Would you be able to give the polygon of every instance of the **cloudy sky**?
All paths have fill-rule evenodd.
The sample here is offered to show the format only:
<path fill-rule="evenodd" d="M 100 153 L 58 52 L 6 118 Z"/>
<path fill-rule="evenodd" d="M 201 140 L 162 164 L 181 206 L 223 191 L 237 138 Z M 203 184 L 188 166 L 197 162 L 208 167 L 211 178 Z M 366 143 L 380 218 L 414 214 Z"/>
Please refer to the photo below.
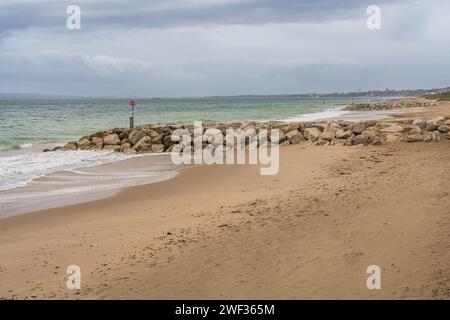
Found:
<path fill-rule="evenodd" d="M 194 96 L 352 91 L 359 89 L 410 88 L 444 87 L 450 85 L 450 1 L 446 0 L 314 0 L 79 0 L 0 0 L 0 93 L 37 93 L 94 96 L 152 97 L 173 96 Z M 366 25 L 368 5 L 377 4 L 381 9 L 381 30 L 369 30 Z M 81 8 L 81 30 L 66 29 L 67 7 L 74 4 Z"/>

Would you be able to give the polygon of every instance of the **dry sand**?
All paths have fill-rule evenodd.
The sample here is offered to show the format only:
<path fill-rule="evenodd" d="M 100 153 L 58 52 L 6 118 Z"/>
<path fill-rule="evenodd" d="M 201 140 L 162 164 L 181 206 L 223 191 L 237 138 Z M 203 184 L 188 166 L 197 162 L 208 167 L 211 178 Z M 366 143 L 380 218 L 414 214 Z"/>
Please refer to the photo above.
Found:
<path fill-rule="evenodd" d="M 450 140 L 432 144 L 402 144 L 371 147 L 337 147 L 294 145 L 280 149 L 280 172 L 275 176 L 261 176 L 257 166 L 204 166 L 185 168 L 174 179 L 149 185 L 129 188 L 110 198 L 77 205 L 14 216 L 0 220 L 0 298 L 86 299 L 107 298 L 134 299 L 232 299 L 365 299 L 450 298 L 450 199 L 448 185 L 450 178 Z M 73 264 L 80 265 L 82 274 L 82 289 L 76 292 L 66 288 L 66 267 Z M 375 264 L 382 268 L 382 290 L 368 290 L 366 286 L 366 267 Z"/>

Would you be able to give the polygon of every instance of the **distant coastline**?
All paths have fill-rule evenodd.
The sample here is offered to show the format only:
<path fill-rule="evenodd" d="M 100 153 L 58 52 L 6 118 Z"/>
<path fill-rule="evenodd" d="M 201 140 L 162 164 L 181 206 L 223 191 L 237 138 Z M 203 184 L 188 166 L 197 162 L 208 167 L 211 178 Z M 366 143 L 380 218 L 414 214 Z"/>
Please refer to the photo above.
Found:
<path fill-rule="evenodd" d="M 80 100 L 101 100 L 108 99 L 115 100 L 140 99 L 144 100 L 179 99 L 241 99 L 264 98 L 304 98 L 308 99 L 333 98 L 360 98 L 383 97 L 416 97 L 420 96 L 438 94 L 443 92 L 450 91 L 450 87 L 445 87 L 441 88 L 400 89 L 368 90 L 362 90 L 345 92 L 319 93 L 315 92 L 305 93 L 267 94 L 253 94 L 223 95 L 187 96 L 161 97 L 147 97 L 128 95 L 89 96 L 79 95 L 30 93 L 0 93 L 0 100 L 57 100 L 61 99 Z"/>

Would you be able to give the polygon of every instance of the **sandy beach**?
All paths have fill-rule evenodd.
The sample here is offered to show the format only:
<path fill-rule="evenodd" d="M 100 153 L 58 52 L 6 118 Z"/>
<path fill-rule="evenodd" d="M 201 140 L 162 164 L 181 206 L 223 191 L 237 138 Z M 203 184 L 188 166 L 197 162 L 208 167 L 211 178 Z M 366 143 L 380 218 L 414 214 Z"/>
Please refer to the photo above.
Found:
<path fill-rule="evenodd" d="M 126 188 L 111 197 L 80 204 L 12 216 L 0 220 L 0 297 L 6 299 L 288 299 L 449 299 L 450 197 L 448 193 L 450 140 L 437 143 L 395 144 L 376 146 L 335 147 L 303 145 L 292 145 L 280 149 L 280 171 L 275 176 L 260 176 L 258 166 L 243 165 L 221 166 L 198 166 L 181 169 L 175 178 L 147 185 Z M 368 290 L 366 286 L 366 268 L 370 265 L 379 265 L 382 271 L 382 290 Z M 76 264 L 81 268 L 81 290 L 66 289 L 66 267 Z M 429 116 L 449 114 L 449 105 L 427 109 L 398 111 L 401 116 Z"/>

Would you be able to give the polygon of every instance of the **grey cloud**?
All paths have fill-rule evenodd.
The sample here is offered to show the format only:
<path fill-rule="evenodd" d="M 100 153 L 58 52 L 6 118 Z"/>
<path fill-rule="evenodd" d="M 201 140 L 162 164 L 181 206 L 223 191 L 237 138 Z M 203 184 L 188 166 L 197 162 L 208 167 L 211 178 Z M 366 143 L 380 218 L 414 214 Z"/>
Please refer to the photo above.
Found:
<path fill-rule="evenodd" d="M 450 46 L 444 39 L 448 38 L 449 23 L 447 17 L 450 6 L 446 0 L 420 1 L 333 1 L 329 0 L 307 1 L 240 0 L 106 1 L 22 1 L 16 4 L 8 0 L 0 2 L 0 35 L 9 35 L 0 46 L 0 91 L 18 92 L 55 93 L 78 95 L 190 96 L 240 94 L 273 94 L 318 91 L 322 92 L 343 90 L 446 86 L 450 77 L 450 68 L 447 63 Z M 369 31 L 365 26 L 365 7 L 373 2 L 383 6 L 383 29 L 378 32 Z M 76 3 L 83 9 L 82 31 L 73 32 L 65 29 L 66 6 Z"/>
<path fill-rule="evenodd" d="M 83 25 L 86 30 L 110 26 L 157 28 L 207 24 L 250 24 L 292 22 L 318 22 L 331 19 L 345 19 L 356 15 L 363 16 L 365 12 L 364 8 L 373 3 L 373 0 L 318 0 L 314 1 L 298 0 L 233 0 L 229 1 L 221 0 L 169 0 L 147 1 L 142 0 L 122 1 L 115 0 L 95 1 L 78 0 L 80 1 L 52 0 L 36 2 L 28 1 L 18 3 L 12 0 L 4 0 L 0 7 L 0 33 L 13 30 L 35 27 L 63 27 L 67 16 L 65 11 L 68 5 L 77 4 L 82 8 Z M 401 0 L 377 0 L 377 4 L 381 5 L 385 3 L 401 2 Z"/>

